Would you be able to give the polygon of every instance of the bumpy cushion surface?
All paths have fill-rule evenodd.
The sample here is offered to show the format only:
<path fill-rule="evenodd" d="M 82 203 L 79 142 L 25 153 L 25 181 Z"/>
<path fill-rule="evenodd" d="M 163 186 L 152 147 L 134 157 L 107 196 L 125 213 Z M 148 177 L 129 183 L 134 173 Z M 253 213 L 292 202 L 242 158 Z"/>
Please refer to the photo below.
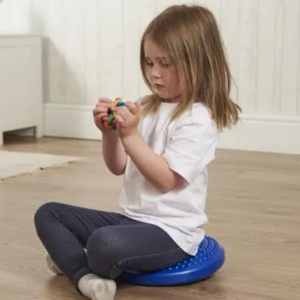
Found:
<path fill-rule="evenodd" d="M 128 283 L 140 285 L 163 286 L 177 285 L 190 283 L 204 279 L 214 274 L 223 264 L 225 260 L 225 255 L 223 247 L 214 239 L 208 236 L 206 236 L 199 246 L 197 254 L 188 258 L 186 260 L 168 268 L 156 271 L 144 272 L 127 269 L 123 272 L 120 279 L 125 282 Z"/>

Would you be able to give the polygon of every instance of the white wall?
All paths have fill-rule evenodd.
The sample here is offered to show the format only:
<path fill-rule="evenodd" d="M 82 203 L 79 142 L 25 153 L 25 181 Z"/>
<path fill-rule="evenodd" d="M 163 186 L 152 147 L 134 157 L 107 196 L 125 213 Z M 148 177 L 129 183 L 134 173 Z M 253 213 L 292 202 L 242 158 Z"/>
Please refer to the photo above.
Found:
<path fill-rule="evenodd" d="M 30 32 L 31 28 L 30 29 L 31 15 L 31 0 L 0 0 L 0 34 L 5 33 L 19 33 Z"/>
<path fill-rule="evenodd" d="M 45 51 L 46 94 L 45 101 L 45 134 L 63 136 L 87 138 L 96 138 L 101 137 L 93 125 L 91 111 L 98 98 L 102 96 L 116 97 L 120 96 L 127 100 L 133 100 L 147 92 L 139 71 L 139 40 L 144 29 L 150 20 L 166 6 L 177 3 L 184 3 L 188 1 L 146 0 L 5 0 L 0 5 L 0 33 L 31 33 L 46 36 Z M 219 147 L 251 150 L 293 153 L 300 153 L 300 0 L 201 0 L 192 3 L 202 4 L 213 11 L 219 23 L 228 53 L 231 69 L 238 88 L 238 102 L 243 109 L 242 122 L 234 129 L 221 135 Z M 231 94 L 236 99 L 236 91 Z"/>

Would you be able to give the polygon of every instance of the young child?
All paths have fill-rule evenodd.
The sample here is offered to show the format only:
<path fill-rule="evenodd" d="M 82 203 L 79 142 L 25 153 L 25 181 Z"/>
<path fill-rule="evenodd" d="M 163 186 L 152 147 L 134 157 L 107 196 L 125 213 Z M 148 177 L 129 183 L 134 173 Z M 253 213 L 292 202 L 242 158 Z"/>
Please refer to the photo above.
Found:
<path fill-rule="evenodd" d="M 116 291 L 115 279 L 121 274 L 125 267 L 140 270 L 156 270 L 175 264 L 196 253 L 199 245 L 204 237 L 203 226 L 208 222 L 204 209 L 206 200 L 208 179 L 207 166 L 215 157 L 218 131 L 235 124 L 238 120 L 240 108 L 229 97 L 231 77 L 216 22 L 211 12 L 203 7 L 182 5 L 169 7 L 151 22 L 142 37 L 140 53 L 141 68 L 145 81 L 152 93 L 136 102 L 127 102 L 126 106 L 114 107 L 117 130 L 110 130 L 104 126 L 103 119 L 107 114 L 111 99 L 101 98 L 93 111 L 95 125 L 102 131 L 103 156 L 109 170 L 116 175 L 124 175 L 124 183 L 119 200 L 120 206 L 120 213 L 100 211 L 57 203 L 48 203 L 39 208 L 35 216 L 35 222 L 38 235 L 49 253 L 48 266 L 57 273 L 62 272 L 70 279 L 82 294 L 93 300 L 113 299 Z"/>

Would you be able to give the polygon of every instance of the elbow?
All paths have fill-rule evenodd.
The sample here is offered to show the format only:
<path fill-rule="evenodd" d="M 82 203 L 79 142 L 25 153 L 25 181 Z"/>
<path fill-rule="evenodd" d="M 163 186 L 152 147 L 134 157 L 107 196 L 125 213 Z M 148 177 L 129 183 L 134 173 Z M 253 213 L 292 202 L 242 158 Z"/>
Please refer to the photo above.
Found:
<path fill-rule="evenodd" d="M 155 185 L 161 194 L 162 193 L 167 193 L 175 189 L 179 189 L 183 188 L 184 184 L 184 179 L 180 176 L 177 174 L 173 175 L 175 176 L 171 176 L 169 180 L 162 180 L 158 182 L 157 181 Z"/>
<path fill-rule="evenodd" d="M 116 176 L 120 176 L 123 175 L 125 170 L 111 170 L 112 174 Z"/>
<path fill-rule="evenodd" d="M 125 173 L 119 172 L 112 172 L 112 174 L 116 176 L 120 176 L 124 174 Z"/>
<path fill-rule="evenodd" d="M 126 166 L 126 162 L 122 164 L 121 163 L 117 164 L 113 163 L 114 164 L 108 163 L 106 161 L 106 165 L 110 172 L 114 175 L 119 176 L 124 174 L 125 172 Z"/>
<path fill-rule="evenodd" d="M 123 168 L 111 168 L 113 167 L 109 168 L 110 172 L 114 175 L 119 176 L 123 175 L 125 172 L 125 167 Z"/>
<path fill-rule="evenodd" d="M 169 192 L 174 189 L 178 187 L 177 186 L 175 182 L 165 182 L 163 183 L 161 182 L 157 184 L 156 187 L 160 193 L 164 194 Z"/>
<path fill-rule="evenodd" d="M 171 191 L 172 189 L 173 188 L 165 187 L 161 187 L 160 189 L 159 187 L 159 191 L 161 194 L 165 194 Z"/>

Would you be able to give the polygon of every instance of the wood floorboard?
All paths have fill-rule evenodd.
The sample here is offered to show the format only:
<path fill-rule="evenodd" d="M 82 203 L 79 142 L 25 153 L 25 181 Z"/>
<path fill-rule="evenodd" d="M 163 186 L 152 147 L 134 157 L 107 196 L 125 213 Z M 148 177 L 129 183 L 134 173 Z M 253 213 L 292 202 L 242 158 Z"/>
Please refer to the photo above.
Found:
<path fill-rule="evenodd" d="M 207 211 L 210 221 L 207 227 L 207 234 L 213 236 L 224 246 L 226 253 L 226 261 L 222 269 L 207 280 L 189 285 L 173 287 L 143 287 L 119 283 L 116 300 L 146 300 L 171 299 L 216 300 L 220 299 L 241 300 L 300 300 L 300 156 L 229 150 L 218 150 L 216 159 L 209 167 L 209 185 Z M 78 293 L 64 276 L 54 276 L 46 267 L 44 250 L 36 235 L 33 223 L 33 216 L 38 207 L 46 202 L 55 201 L 105 210 L 117 210 L 117 199 L 122 183 L 122 177 L 115 177 L 108 172 L 101 157 L 101 142 L 71 139 L 53 138 L 38 139 L 6 137 L 4 146 L 0 146 L 0 150 L 46 153 L 52 154 L 78 156 L 86 159 L 63 166 L 51 168 L 5 180 L 0 182 L 0 300 L 8 299 L 21 300 L 31 299 L 48 300 L 81 300 L 86 299 Z"/>

